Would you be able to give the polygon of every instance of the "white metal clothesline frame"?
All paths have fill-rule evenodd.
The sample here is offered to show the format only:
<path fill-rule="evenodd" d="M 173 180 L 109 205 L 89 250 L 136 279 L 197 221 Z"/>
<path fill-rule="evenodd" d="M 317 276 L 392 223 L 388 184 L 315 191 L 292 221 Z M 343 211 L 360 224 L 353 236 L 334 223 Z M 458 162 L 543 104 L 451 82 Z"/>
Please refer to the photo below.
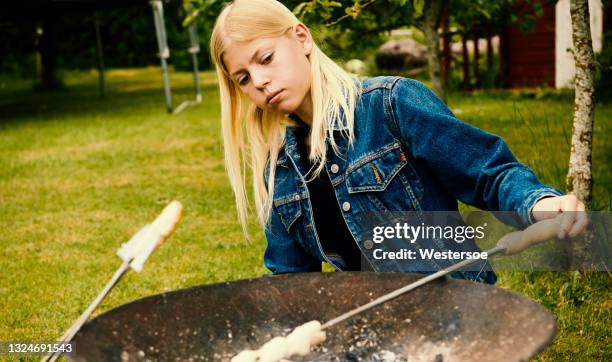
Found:
<path fill-rule="evenodd" d="M 164 89 L 167 113 L 177 114 L 189 106 L 200 103 L 202 98 L 199 82 L 197 55 L 200 51 L 196 28 L 195 24 L 191 25 L 189 29 L 190 40 L 191 46 L 188 50 L 192 55 L 195 91 L 195 101 L 183 101 L 177 108 L 173 110 L 170 83 L 167 64 L 167 59 L 171 56 L 167 42 L 163 10 L 163 5 L 161 0 L 152 0 L 151 3 L 153 10 L 154 21 L 155 25 L 162 71 L 162 76 L 164 84 Z"/>
<path fill-rule="evenodd" d="M 198 60 L 197 58 L 200 51 L 199 40 L 196 25 L 192 24 L 189 28 L 190 45 L 189 52 L 192 56 L 195 99 L 184 101 L 177 107 L 173 109 L 172 95 L 167 61 L 170 57 L 170 52 L 167 40 L 162 0 L 150 0 L 152 8 L 158 46 L 158 55 L 160 59 L 164 89 L 165 101 L 166 109 L 168 113 L 176 114 L 188 107 L 200 103 L 202 99 L 201 90 L 199 80 Z M 99 28 L 100 24 L 96 15 L 94 19 L 97 46 L 98 60 L 99 82 L 99 88 L 100 96 L 103 96 L 105 91 L 105 71 L 102 48 L 102 41 Z"/>

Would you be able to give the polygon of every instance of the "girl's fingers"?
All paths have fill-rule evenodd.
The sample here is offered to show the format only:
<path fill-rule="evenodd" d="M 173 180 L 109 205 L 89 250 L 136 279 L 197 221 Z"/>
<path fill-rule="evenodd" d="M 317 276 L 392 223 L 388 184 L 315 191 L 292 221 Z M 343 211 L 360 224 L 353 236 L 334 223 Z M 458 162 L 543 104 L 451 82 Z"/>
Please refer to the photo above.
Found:
<path fill-rule="evenodd" d="M 558 239 L 565 239 L 572 226 L 574 223 L 575 217 L 575 213 L 573 212 L 565 212 L 564 211 L 560 229 L 558 233 Z"/>
<path fill-rule="evenodd" d="M 589 222 L 588 216 L 585 210 L 585 207 L 583 203 L 579 202 L 577 207 L 576 218 L 574 224 L 568 234 L 569 238 L 574 238 L 581 234 L 585 231 L 587 226 L 588 226 Z"/>
<path fill-rule="evenodd" d="M 574 194 L 540 200 L 535 206 L 533 212 L 534 218 L 537 220 L 555 217 L 553 215 L 549 216 L 547 215 L 543 216 L 537 214 L 543 212 L 556 214 L 563 213 L 561 224 L 557 236 L 558 239 L 573 238 L 583 233 L 589 223 L 588 216 L 585 210 L 585 206 Z"/>
<path fill-rule="evenodd" d="M 578 202 L 577 198 L 573 197 L 562 197 L 560 208 L 563 213 L 563 217 L 558 235 L 559 240 L 565 238 L 575 222 L 576 216 L 575 210 L 577 210 Z"/>

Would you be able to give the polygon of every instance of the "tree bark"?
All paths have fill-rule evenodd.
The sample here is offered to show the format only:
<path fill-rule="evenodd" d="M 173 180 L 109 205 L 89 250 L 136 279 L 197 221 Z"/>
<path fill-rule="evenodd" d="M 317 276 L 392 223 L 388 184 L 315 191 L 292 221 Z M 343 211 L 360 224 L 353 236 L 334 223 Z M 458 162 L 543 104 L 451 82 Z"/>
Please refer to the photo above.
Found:
<path fill-rule="evenodd" d="M 462 61 L 463 83 L 463 90 L 470 90 L 470 74 L 469 70 L 470 66 L 469 54 L 467 44 L 467 34 L 463 32 L 461 36 L 462 46 Z"/>
<path fill-rule="evenodd" d="M 429 75 L 432 82 L 432 87 L 439 97 L 444 101 L 446 101 L 446 95 L 442 80 L 441 79 L 441 66 L 439 50 L 439 37 L 438 30 L 443 6 L 445 2 L 444 0 L 432 0 L 427 2 L 424 11 L 424 19 L 422 23 L 422 30 L 426 38 L 427 56 Z"/>
<path fill-rule="evenodd" d="M 570 6 L 572 22 L 572 32 L 576 72 L 575 85 L 575 102 L 569 171 L 566 182 L 567 191 L 573 193 L 586 204 L 590 206 L 592 199 L 591 155 L 594 117 L 594 76 L 595 66 L 590 29 L 588 0 L 572 0 Z"/>
<path fill-rule="evenodd" d="M 572 25 L 573 51 L 576 71 L 575 82 L 575 101 L 569 169 L 566 181 L 566 186 L 568 193 L 572 193 L 590 209 L 592 201 L 592 181 L 591 164 L 594 112 L 594 81 L 595 63 L 590 30 L 590 19 L 588 5 L 588 0 L 570 0 L 570 9 Z M 573 266 L 582 265 L 584 261 L 590 259 L 588 254 L 590 233 L 587 233 L 586 237 L 579 242 L 571 243 L 571 258 Z"/>

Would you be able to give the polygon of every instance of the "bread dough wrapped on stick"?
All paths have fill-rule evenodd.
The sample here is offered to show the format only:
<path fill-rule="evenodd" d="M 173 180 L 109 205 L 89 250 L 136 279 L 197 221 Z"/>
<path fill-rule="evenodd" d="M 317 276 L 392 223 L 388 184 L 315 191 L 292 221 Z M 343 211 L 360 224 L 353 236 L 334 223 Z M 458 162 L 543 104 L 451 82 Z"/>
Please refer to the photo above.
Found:
<path fill-rule="evenodd" d="M 290 334 L 285 337 L 276 337 L 267 342 L 259 350 L 244 350 L 232 358 L 230 362 L 276 362 L 282 359 L 297 355 L 304 356 L 309 353 L 311 347 L 324 341 L 326 337 L 325 332 L 321 330 L 321 323 L 317 321 L 311 321 L 295 328 Z"/>

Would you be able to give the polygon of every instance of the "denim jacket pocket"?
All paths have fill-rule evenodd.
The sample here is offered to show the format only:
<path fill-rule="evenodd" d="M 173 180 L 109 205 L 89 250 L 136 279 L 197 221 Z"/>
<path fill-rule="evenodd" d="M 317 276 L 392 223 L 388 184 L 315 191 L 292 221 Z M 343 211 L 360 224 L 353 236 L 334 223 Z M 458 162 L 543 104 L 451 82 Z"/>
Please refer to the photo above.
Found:
<path fill-rule="evenodd" d="M 349 166 L 346 181 L 349 194 L 363 195 L 372 204 L 373 210 L 384 211 L 421 211 L 420 201 L 421 195 L 420 182 L 412 171 L 407 157 L 399 142 L 393 142 L 372 153 L 367 154 Z M 417 189 L 413 189 L 413 184 L 417 184 Z"/>
<path fill-rule="evenodd" d="M 355 193 L 373 191 L 384 191 L 398 172 L 407 164 L 407 160 L 400 147 L 400 143 L 393 143 L 383 147 L 379 150 L 365 155 L 348 167 L 348 173 L 346 182 L 349 193 Z"/>
<path fill-rule="evenodd" d="M 305 198 L 305 193 L 295 193 L 297 194 L 290 195 L 280 198 L 274 200 L 273 203 L 276 210 L 279 216 L 281 221 L 285 227 L 288 233 L 293 224 L 302 214 L 301 203 L 299 201 Z"/>

